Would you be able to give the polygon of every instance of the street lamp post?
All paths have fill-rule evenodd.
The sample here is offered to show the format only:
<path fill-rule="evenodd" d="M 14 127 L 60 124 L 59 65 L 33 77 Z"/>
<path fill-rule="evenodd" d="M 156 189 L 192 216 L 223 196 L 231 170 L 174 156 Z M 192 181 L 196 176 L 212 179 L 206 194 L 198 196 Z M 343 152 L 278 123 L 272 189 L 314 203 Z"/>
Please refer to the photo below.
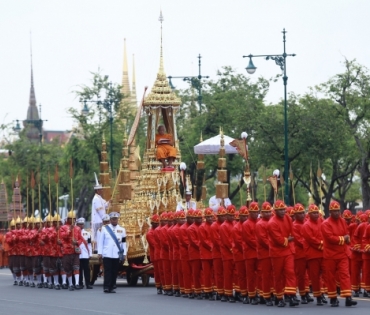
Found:
<path fill-rule="evenodd" d="M 285 200 L 286 204 L 289 204 L 289 169 L 288 132 L 287 102 L 287 84 L 288 78 L 286 72 L 286 59 L 289 55 L 293 57 L 297 54 L 286 54 L 286 32 L 284 27 L 283 32 L 283 54 L 269 55 L 251 55 L 243 56 L 243 58 L 249 58 L 249 63 L 245 70 L 250 74 L 254 74 L 257 68 L 253 65 L 252 57 L 265 57 L 266 60 L 274 60 L 276 64 L 280 67 L 283 72 L 284 96 L 284 163 L 284 179 L 285 187 L 284 191 L 285 195 Z"/>
<path fill-rule="evenodd" d="M 88 102 L 97 104 L 99 106 L 103 106 L 103 108 L 107 110 L 109 114 L 110 134 L 110 165 L 112 172 L 113 170 L 113 108 L 116 100 L 114 95 L 112 86 L 112 82 L 110 82 L 108 92 L 105 99 L 103 100 L 100 99 L 100 91 L 97 96 L 97 100 L 80 99 L 81 100 L 79 101 L 84 103 L 84 108 L 83 106 L 82 113 L 83 115 L 87 115 L 89 111 L 89 110 L 86 103 Z"/>
<path fill-rule="evenodd" d="M 202 76 L 201 73 L 201 55 L 199 54 L 197 58 L 199 59 L 198 62 L 198 76 L 168 76 L 170 86 L 174 91 L 175 87 L 172 83 L 172 79 L 175 78 L 182 78 L 184 82 L 185 81 L 189 81 L 190 82 L 192 87 L 196 88 L 198 92 L 198 99 L 199 111 L 201 114 L 202 110 L 202 94 L 201 79 L 205 78 L 209 78 L 209 76 Z"/>

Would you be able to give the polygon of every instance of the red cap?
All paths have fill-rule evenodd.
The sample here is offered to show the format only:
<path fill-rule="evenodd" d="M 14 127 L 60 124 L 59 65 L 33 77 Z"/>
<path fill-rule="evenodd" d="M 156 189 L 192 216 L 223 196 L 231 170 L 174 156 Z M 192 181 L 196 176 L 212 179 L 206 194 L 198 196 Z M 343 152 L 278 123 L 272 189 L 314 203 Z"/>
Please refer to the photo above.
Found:
<path fill-rule="evenodd" d="M 265 201 L 262 205 L 261 211 L 272 211 L 272 206 L 269 202 Z"/>
<path fill-rule="evenodd" d="M 340 210 L 340 204 L 336 201 L 331 201 L 329 205 L 329 211 L 333 211 Z"/>
<path fill-rule="evenodd" d="M 180 219 L 185 219 L 186 217 L 186 215 L 184 211 L 178 211 L 177 214 L 177 218 Z"/>
<path fill-rule="evenodd" d="M 352 214 L 350 210 L 347 209 L 343 211 L 342 217 L 345 219 L 352 219 Z"/>
<path fill-rule="evenodd" d="M 193 217 L 194 215 L 194 211 L 196 210 L 190 209 L 187 211 L 187 217 Z"/>
<path fill-rule="evenodd" d="M 286 207 L 285 203 L 281 200 L 277 200 L 274 205 L 274 209 L 277 210 L 287 209 L 286 208 Z"/>
<path fill-rule="evenodd" d="M 226 215 L 228 213 L 226 209 L 223 207 L 219 207 L 217 213 L 217 215 Z"/>
<path fill-rule="evenodd" d="M 319 212 L 319 209 L 317 205 L 315 204 L 310 204 L 308 208 L 308 213 Z"/>
<path fill-rule="evenodd" d="M 199 209 L 196 209 L 193 213 L 193 217 L 198 217 L 198 218 L 203 216 L 202 213 L 203 212 Z"/>
<path fill-rule="evenodd" d="M 259 211 L 259 209 L 260 211 L 259 206 L 257 202 L 252 202 L 249 206 L 249 212 Z"/>
<path fill-rule="evenodd" d="M 174 220 L 175 216 L 176 215 L 172 212 L 168 212 L 167 215 L 168 220 L 172 220 L 170 221 Z"/>
<path fill-rule="evenodd" d="M 290 216 L 294 216 L 295 212 L 294 211 L 294 207 L 288 206 L 286 208 L 286 214 Z"/>
<path fill-rule="evenodd" d="M 239 220 L 239 211 L 236 211 L 234 215 L 235 220 Z"/>
<path fill-rule="evenodd" d="M 204 212 L 204 216 L 207 217 L 215 215 L 214 214 L 213 210 L 210 208 L 206 208 Z"/>
<path fill-rule="evenodd" d="M 239 210 L 239 216 L 242 215 L 249 215 L 249 212 L 247 207 L 246 206 L 242 206 Z"/>
<path fill-rule="evenodd" d="M 236 210 L 234 205 L 229 205 L 227 208 L 227 214 L 234 215 Z"/>
<path fill-rule="evenodd" d="M 168 214 L 165 212 L 163 212 L 160 216 L 160 220 L 163 221 L 168 220 Z"/>
<path fill-rule="evenodd" d="M 305 209 L 303 205 L 299 203 L 297 203 L 296 205 L 295 203 L 294 209 L 294 213 L 300 213 L 305 212 Z"/>
<path fill-rule="evenodd" d="M 160 219 L 159 215 L 158 214 L 154 214 L 153 216 L 152 214 L 151 221 L 151 222 L 158 223 L 159 223 Z"/>

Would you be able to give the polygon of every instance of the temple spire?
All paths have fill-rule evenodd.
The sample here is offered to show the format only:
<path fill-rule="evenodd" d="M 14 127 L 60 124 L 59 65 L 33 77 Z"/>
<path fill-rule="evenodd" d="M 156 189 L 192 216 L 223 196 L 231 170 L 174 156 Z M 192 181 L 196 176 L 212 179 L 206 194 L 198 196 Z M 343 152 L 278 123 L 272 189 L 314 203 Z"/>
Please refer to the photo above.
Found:
<path fill-rule="evenodd" d="M 137 107 L 137 103 L 136 88 L 136 80 L 135 67 L 135 63 L 134 56 L 133 54 L 132 60 L 133 64 L 132 81 L 132 87 L 131 94 L 132 102 L 135 107 Z"/>
<path fill-rule="evenodd" d="M 159 20 L 161 24 L 161 30 L 160 35 L 161 33 L 160 51 L 160 66 L 159 71 L 160 73 L 164 73 L 163 56 L 163 49 L 162 32 L 162 23 L 164 20 L 162 13 L 162 10 L 160 10 L 160 13 Z"/>
<path fill-rule="evenodd" d="M 27 120 L 38 120 L 39 118 L 38 110 L 37 110 L 35 93 L 34 86 L 33 67 L 32 48 L 32 38 L 30 43 L 31 47 L 30 47 L 31 67 L 31 85 L 30 90 L 29 105 L 27 113 Z"/>
<path fill-rule="evenodd" d="M 130 88 L 128 72 L 127 51 L 126 53 L 126 39 L 124 39 L 124 47 L 123 66 L 122 87 L 122 91 L 120 91 L 124 94 L 124 98 L 127 99 L 130 95 Z"/>

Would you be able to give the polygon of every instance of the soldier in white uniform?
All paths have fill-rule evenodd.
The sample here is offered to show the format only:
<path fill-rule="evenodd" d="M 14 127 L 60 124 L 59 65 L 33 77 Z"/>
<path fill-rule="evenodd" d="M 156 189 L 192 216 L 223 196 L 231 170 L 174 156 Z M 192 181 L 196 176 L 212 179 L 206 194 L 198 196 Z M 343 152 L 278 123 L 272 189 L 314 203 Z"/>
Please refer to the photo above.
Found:
<path fill-rule="evenodd" d="M 189 209 L 194 209 L 194 211 L 197 207 L 196 206 L 196 202 L 192 200 L 191 201 L 192 193 L 192 192 L 187 190 L 185 193 L 185 202 L 179 201 L 176 208 L 176 211 L 185 211 Z"/>
<path fill-rule="evenodd" d="M 103 226 L 108 225 L 110 222 L 110 217 L 107 213 L 103 218 L 103 220 L 102 227 L 99 228 L 96 233 L 96 241 L 95 248 L 96 252 L 94 253 L 97 253 L 98 243 L 100 237 L 101 231 Z"/>
<path fill-rule="evenodd" d="M 77 226 L 81 228 L 81 234 L 84 241 L 79 245 L 81 252 L 79 256 L 80 262 L 80 271 L 79 284 L 80 288 L 83 288 L 84 284 L 83 285 L 83 280 L 85 277 L 85 281 L 86 289 L 93 289 L 92 285 L 90 283 L 90 273 L 89 260 L 92 254 L 91 237 L 91 236 L 90 232 L 89 232 L 84 229 L 85 219 L 83 218 L 79 218 L 76 222 Z"/>
<path fill-rule="evenodd" d="M 118 225 L 118 219 L 120 214 L 116 212 L 112 212 L 109 214 L 110 218 L 110 224 L 106 225 L 102 227 L 98 242 L 98 255 L 99 259 L 103 259 L 104 273 L 104 293 L 116 293 L 114 289 L 116 285 L 116 280 L 118 272 L 119 264 L 123 262 L 127 253 L 126 242 L 126 232 L 124 228 Z M 114 236 L 113 238 L 108 230 L 111 230 Z M 122 253 L 121 259 L 120 257 L 120 253 Z M 118 247 L 116 246 L 118 241 Z"/>
<path fill-rule="evenodd" d="M 232 204 L 229 198 L 223 198 L 225 199 L 220 198 L 216 198 L 215 194 L 214 196 L 213 195 L 209 200 L 209 207 L 215 212 L 217 212 L 219 207 L 222 205 L 223 207 L 227 208 L 227 206 L 232 205 Z M 223 200 L 223 205 L 222 203 Z"/>
<path fill-rule="evenodd" d="M 107 201 L 103 199 L 101 195 L 102 195 L 103 188 L 101 184 L 100 185 L 95 174 L 96 185 L 95 186 L 94 185 L 95 195 L 92 201 L 91 223 L 92 233 L 92 238 L 93 242 L 96 242 L 97 238 L 97 233 L 98 229 L 102 226 L 103 219 L 110 204 L 110 201 Z"/>

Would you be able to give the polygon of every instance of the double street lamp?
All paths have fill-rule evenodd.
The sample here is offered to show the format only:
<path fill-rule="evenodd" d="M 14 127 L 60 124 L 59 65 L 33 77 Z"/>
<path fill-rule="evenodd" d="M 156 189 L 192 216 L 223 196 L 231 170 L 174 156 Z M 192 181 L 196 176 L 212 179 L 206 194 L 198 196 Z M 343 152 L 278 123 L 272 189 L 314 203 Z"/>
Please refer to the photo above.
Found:
<path fill-rule="evenodd" d="M 105 99 L 103 100 L 99 99 L 101 98 L 100 92 L 96 95 L 97 99 L 98 100 L 85 99 L 87 98 L 79 99 L 81 100 L 79 101 L 84 103 L 84 108 L 83 106 L 82 113 L 83 115 L 87 115 L 89 111 L 87 104 L 87 102 L 97 104 L 97 106 L 101 106 L 105 109 L 106 109 L 109 114 L 110 134 L 110 143 L 109 147 L 110 153 L 110 165 L 112 172 L 113 170 L 113 112 L 114 106 L 117 100 L 114 93 L 112 85 L 112 82 L 109 82 L 109 86 Z"/>
<path fill-rule="evenodd" d="M 201 55 L 199 54 L 197 58 L 198 58 L 198 76 L 168 76 L 170 88 L 174 90 L 175 86 L 173 85 L 172 80 L 174 78 L 182 78 L 184 82 L 185 81 L 186 81 L 190 82 L 192 87 L 197 89 L 198 93 L 198 99 L 199 111 L 201 114 L 202 110 L 202 88 L 201 79 L 208 78 L 210 77 L 208 76 L 202 76 L 201 73 Z"/>
<path fill-rule="evenodd" d="M 289 55 L 293 57 L 297 54 L 286 54 L 286 32 L 283 28 L 283 54 L 267 55 L 251 55 L 243 56 L 243 58 L 249 58 L 249 63 L 245 70 L 250 74 L 254 74 L 257 68 L 253 65 L 252 57 L 263 57 L 267 60 L 274 60 L 276 64 L 280 67 L 283 72 L 284 96 L 284 158 L 285 164 L 284 167 L 284 179 L 285 187 L 284 191 L 285 197 L 285 201 L 289 206 L 289 171 L 288 138 L 288 128 L 287 105 L 287 84 L 288 78 L 286 72 L 286 59 Z"/>

